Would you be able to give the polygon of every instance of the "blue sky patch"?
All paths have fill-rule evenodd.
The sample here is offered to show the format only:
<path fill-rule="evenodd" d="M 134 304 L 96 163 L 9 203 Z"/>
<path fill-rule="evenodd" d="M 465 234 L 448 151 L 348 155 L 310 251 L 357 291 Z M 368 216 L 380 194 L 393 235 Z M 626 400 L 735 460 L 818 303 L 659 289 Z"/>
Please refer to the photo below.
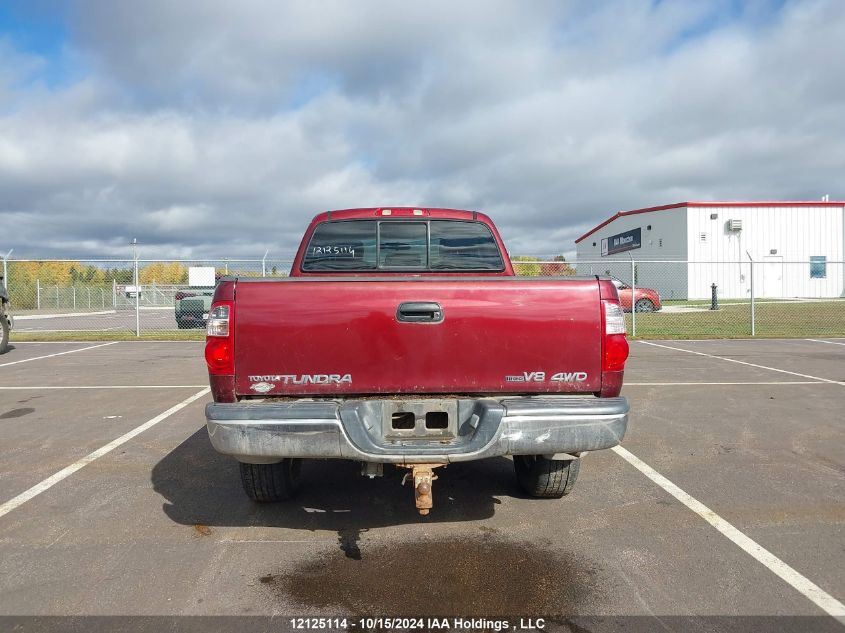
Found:
<path fill-rule="evenodd" d="M 41 58 L 44 63 L 37 75 L 29 80 L 43 82 L 50 86 L 65 84 L 74 73 L 68 65 L 65 53 L 69 38 L 63 8 L 49 7 L 43 3 L 0 3 L 0 38 L 10 43 L 16 51 Z"/>

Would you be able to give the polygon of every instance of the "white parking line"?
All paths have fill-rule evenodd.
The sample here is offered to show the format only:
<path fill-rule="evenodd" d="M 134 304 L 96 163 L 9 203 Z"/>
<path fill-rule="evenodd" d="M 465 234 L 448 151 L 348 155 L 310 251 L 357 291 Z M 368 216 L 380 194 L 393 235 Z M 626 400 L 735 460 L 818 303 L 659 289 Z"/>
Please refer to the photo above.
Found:
<path fill-rule="evenodd" d="M 189 388 L 194 389 L 201 388 L 205 385 L 91 385 L 81 386 L 77 385 L 71 386 L 50 386 L 34 385 L 32 386 L 0 386 L 0 390 L 85 390 L 89 389 L 93 390 L 114 389 L 154 389 Z M 776 383 L 780 385 L 785 383 Z"/>
<path fill-rule="evenodd" d="M 73 313 L 51 314 L 28 315 L 16 316 L 14 320 L 18 321 L 61 318 L 84 317 L 91 316 L 115 314 L 115 310 L 110 310 L 108 311 L 87 312 Z"/>
<path fill-rule="evenodd" d="M 33 498 L 39 495 L 92 462 L 132 439 L 141 433 L 181 410 L 193 402 L 209 393 L 211 389 L 207 387 L 139 426 L 70 465 L 8 501 L 0 505 L 0 517 L 4 516 Z"/>
<path fill-rule="evenodd" d="M 28 333 L 57 333 L 72 332 L 76 333 L 89 332 L 94 333 L 121 330 L 129 330 L 128 326 L 116 326 L 116 327 L 97 329 L 51 329 L 29 328 L 15 328 L 17 333 L 27 332 Z"/>
<path fill-rule="evenodd" d="M 143 344 L 205 344 L 204 339 L 186 340 L 142 340 L 133 339 L 129 340 L 114 341 L 122 343 Z M 82 344 L 92 342 L 90 341 L 10 341 L 14 345 L 46 345 L 69 344 Z M 37 330 L 37 332 L 43 332 L 43 330 Z"/>
<path fill-rule="evenodd" d="M 744 385 L 798 385 L 821 384 L 828 384 L 828 381 L 813 380 L 811 381 L 777 381 L 743 382 L 642 382 L 644 383 L 628 382 L 623 383 L 625 387 L 634 386 L 709 386 Z"/>
<path fill-rule="evenodd" d="M 734 342 L 757 342 L 761 343 L 782 342 L 790 342 L 803 340 L 807 339 L 791 338 L 783 338 L 758 336 L 754 337 L 733 337 L 728 339 L 722 338 L 688 339 L 677 339 L 686 342 L 701 342 L 706 343 L 719 342 L 723 343 Z M 837 337 L 830 337 L 833 338 L 838 338 L 838 340 L 845 340 L 845 339 Z M 636 340 L 641 341 L 641 339 Z"/>
<path fill-rule="evenodd" d="M 2 364 L 0 364 L 0 367 L 4 367 L 18 364 L 32 361 L 54 357 L 93 349 L 116 344 L 118 342 L 116 341 L 91 346 L 47 355 L 20 360 Z"/>
<path fill-rule="evenodd" d="M 823 343 L 837 345 L 845 346 L 845 342 L 839 342 L 823 340 L 815 339 L 805 339 L 805 340 L 813 342 Z"/>
<path fill-rule="evenodd" d="M 21 345 L 58 345 L 81 344 L 89 343 L 92 341 L 73 341 L 67 340 L 45 341 L 17 341 L 10 341 L 14 346 Z M 19 331 L 16 328 L 15 332 Z"/>
<path fill-rule="evenodd" d="M 29 386 L 0 386 L 0 391 L 5 390 L 84 390 L 89 389 L 93 390 L 106 389 L 158 389 L 181 388 L 200 388 L 205 385 L 84 385 L 54 386 L 33 385 Z M 727 386 L 736 385 L 740 386 L 757 385 L 769 386 L 774 385 L 800 385 L 829 384 L 821 381 L 769 381 L 765 382 L 632 382 L 625 382 L 624 387 L 669 386 Z"/>
<path fill-rule="evenodd" d="M 710 524 L 723 535 L 815 604 L 826 613 L 845 624 L 845 605 L 750 538 L 716 513 L 673 483 L 623 447 L 617 446 L 611 449 L 652 481 Z"/>
<path fill-rule="evenodd" d="M 805 374 L 776 368 L 747 362 L 710 354 L 685 349 L 646 341 L 638 341 L 643 344 L 687 353 L 721 360 L 734 363 L 777 372 L 810 379 L 817 381 L 845 386 L 845 382 L 832 380 L 815 376 Z"/>

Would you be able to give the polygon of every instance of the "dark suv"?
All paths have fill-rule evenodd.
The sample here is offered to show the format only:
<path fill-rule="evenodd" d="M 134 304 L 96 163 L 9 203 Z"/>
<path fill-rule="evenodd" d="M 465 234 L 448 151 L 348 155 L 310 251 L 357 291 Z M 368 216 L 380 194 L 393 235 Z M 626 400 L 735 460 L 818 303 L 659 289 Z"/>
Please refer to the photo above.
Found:
<path fill-rule="evenodd" d="M 215 288 L 200 288 L 194 287 L 176 292 L 175 297 L 175 317 L 179 329 L 196 328 L 205 328 Z"/>

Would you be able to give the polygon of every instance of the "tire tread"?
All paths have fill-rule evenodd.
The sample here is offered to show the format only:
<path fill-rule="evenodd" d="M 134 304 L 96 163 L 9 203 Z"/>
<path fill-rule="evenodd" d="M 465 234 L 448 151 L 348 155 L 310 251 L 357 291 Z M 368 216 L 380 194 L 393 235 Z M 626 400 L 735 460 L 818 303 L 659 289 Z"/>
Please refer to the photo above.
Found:
<path fill-rule="evenodd" d="M 580 467 L 580 460 L 552 460 L 539 456 L 519 456 L 514 456 L 514 464 L 518 480 L 521 487 L 530 496 L 540 498 L 560 498 L 570 493 L 576 481 Z"/>
<path fill-rule="evenodd" d="M 241 482 L 245 492 L 253 500 L 259 502 L 269 502 L 284 501 L 293 497 L 298 489 L 300 464 L 299 460 L 285 459 L 280 462 L 272 464 L 254 464 L 240 463 Z"/>

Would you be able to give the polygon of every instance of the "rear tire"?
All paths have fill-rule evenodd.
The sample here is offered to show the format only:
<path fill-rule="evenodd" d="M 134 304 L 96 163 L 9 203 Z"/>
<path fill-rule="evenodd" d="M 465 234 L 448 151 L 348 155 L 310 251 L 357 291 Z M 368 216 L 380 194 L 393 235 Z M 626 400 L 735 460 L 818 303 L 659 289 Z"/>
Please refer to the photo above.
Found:
<path fill-rule="evenodd" d="M 1 308 L 0 311 L 0 355 L 6 352 L 8 348 L 10 330 L 6 315 Z"/>
<path fill-rule="evenodd" d="M 542 456 L 516 455 L 513 459 L 517 479 L 523 491 L 532 497 L 541 498 L 560 498 L 570 493 L 576 481 L 580 468 L 580 459 L 566 460 L 551 460 Z"/>
<path fill-rule="evenodd" d="M 256 464 L 240 463 L 240 470 L 242 485 L 248 497 L 257 502 L 273 502 L 289 500 L 295 495 L 299 487 L 301 467 L 301 459 L 288 458 L 274 464 Z"/>

